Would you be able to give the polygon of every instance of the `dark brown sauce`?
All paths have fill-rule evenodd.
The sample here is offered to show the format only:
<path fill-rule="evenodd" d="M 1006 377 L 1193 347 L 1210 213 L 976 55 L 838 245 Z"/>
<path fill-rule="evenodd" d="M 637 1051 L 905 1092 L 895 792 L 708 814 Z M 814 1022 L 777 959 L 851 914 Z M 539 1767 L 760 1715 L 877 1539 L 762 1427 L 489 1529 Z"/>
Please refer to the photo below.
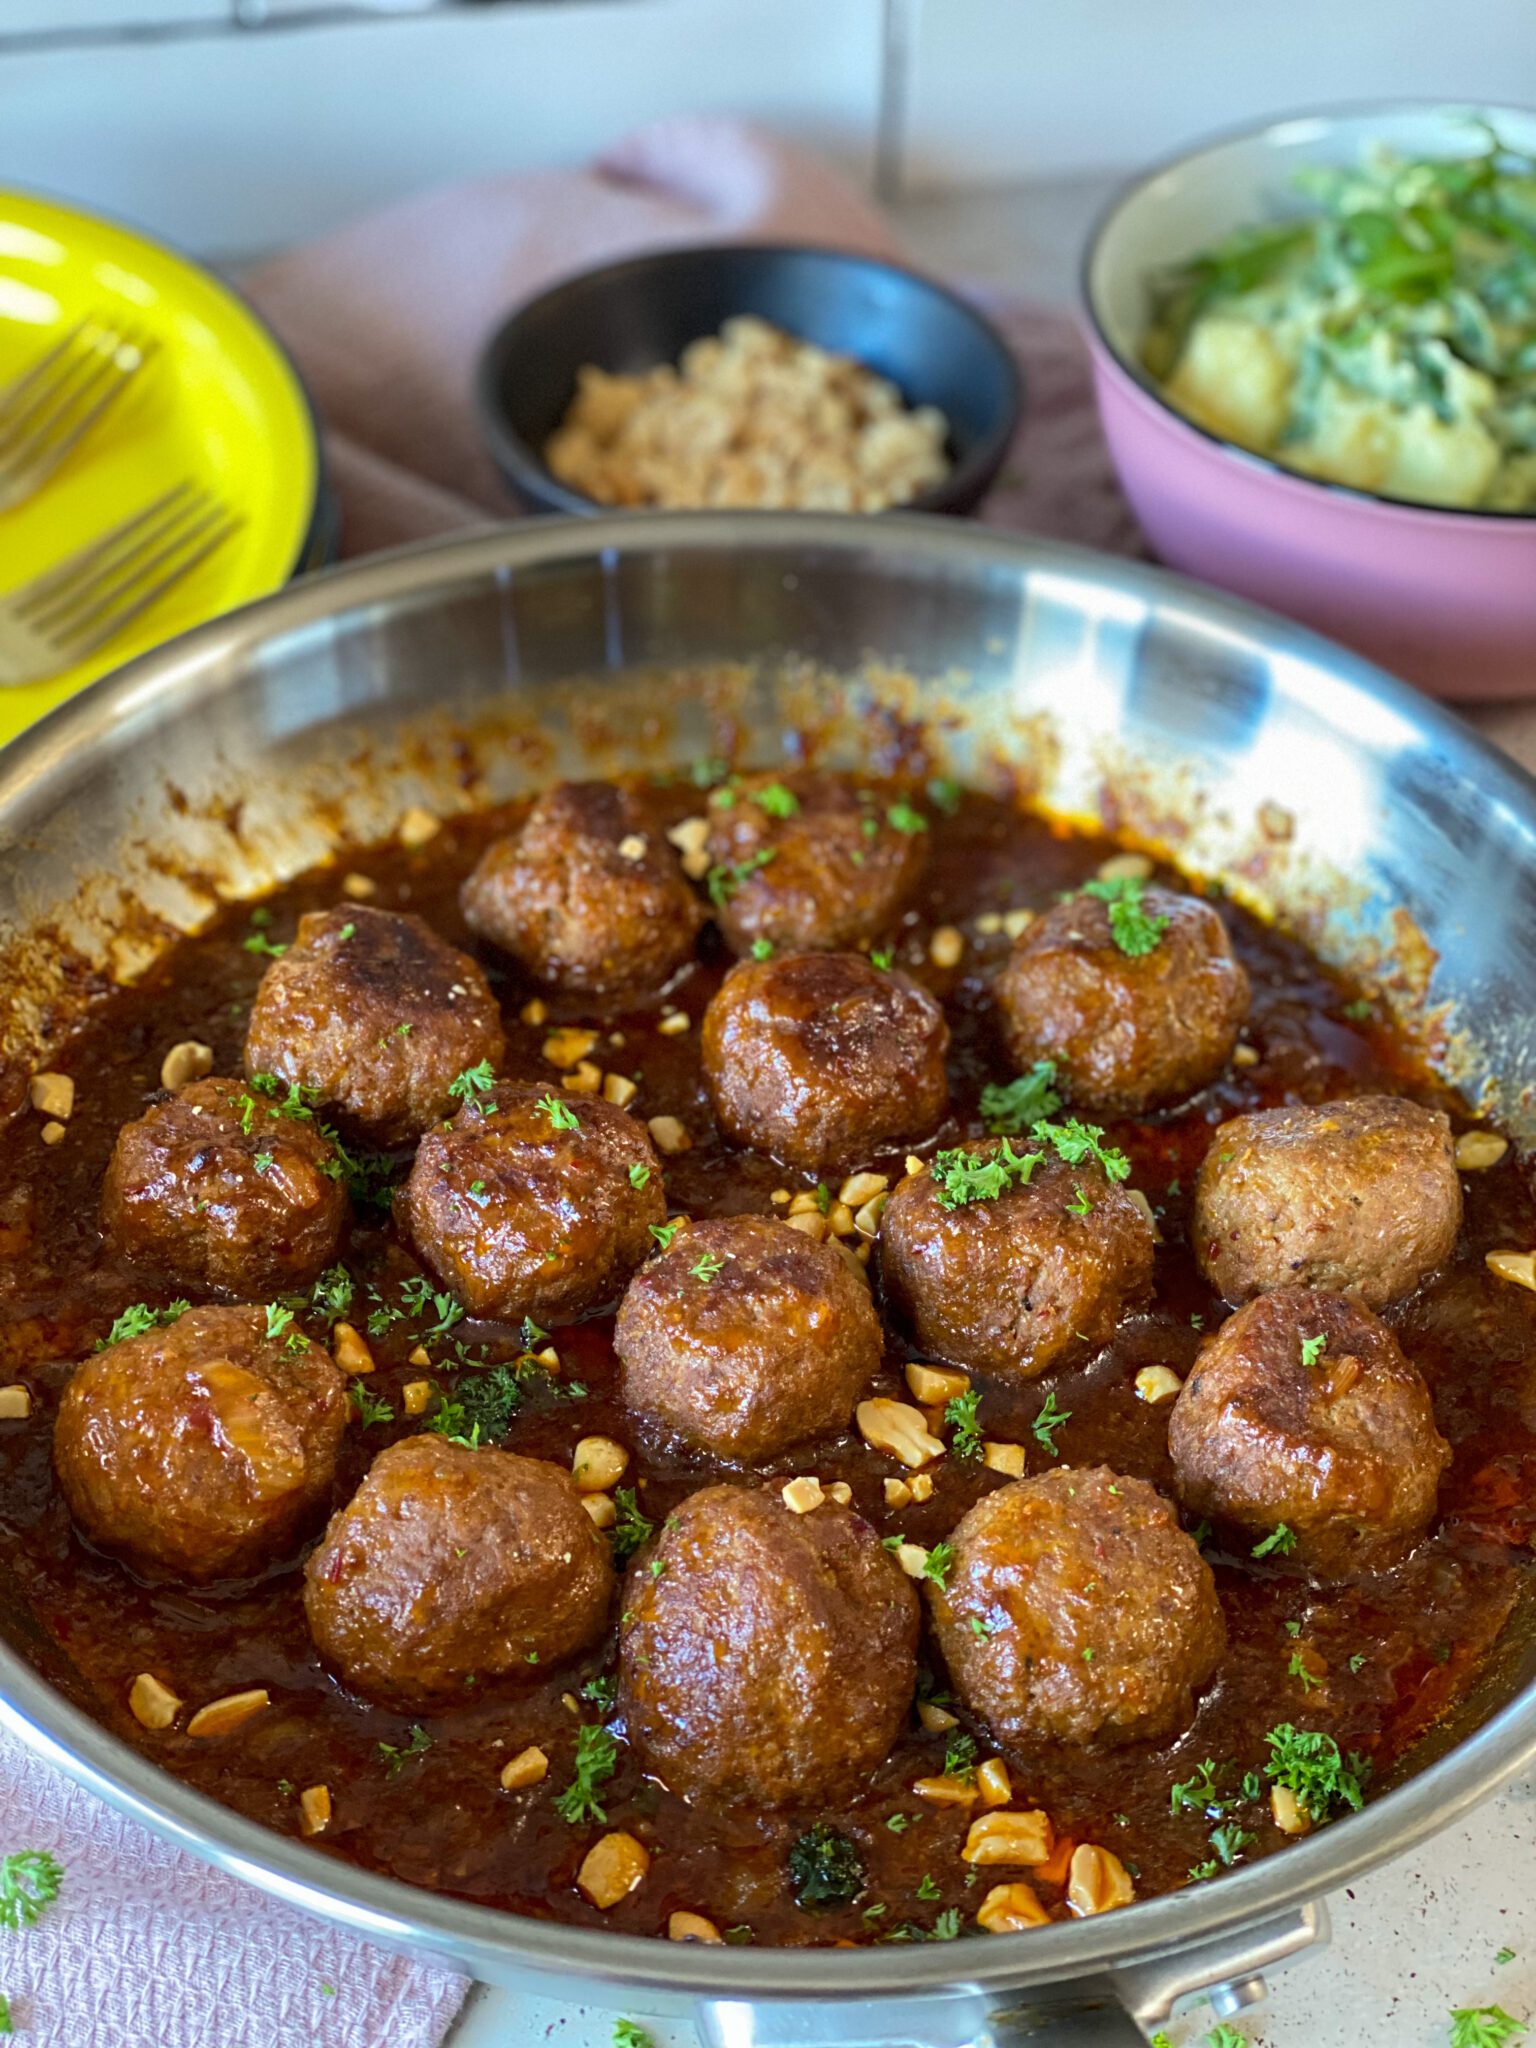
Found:
<path fill-rule="evenodd" d="M 578 1719 L 564 1699 L 612 1666 L 613 1634 L 598 1654 L 527 1689 L 422 1718 L 430 1747 L 392 1771 L 378 1745 L 407 1743 L 411 1721 L 342 1692 L 310 1647 L 293 1563 L 251 1587 L 204 1592 L 147 1587 L 79 1542 L 56 1492 L 48 1459 L 52 1409 L 74 1363 L 146 1287 L 104 1255 L 95 1221 L 100 1181 L 116 1130 L 155 1094 L 164 1050 L 185 1037 L 212 1045 L 218 1073 L 238 1073 L 247 1009 L 265 961 L 244 949 L 248 912 L 233 909 L 134 987 L 114 993 L 53 1064 L 76 1077 L 79 1099 L 62 1145 L 43 1146 L 40 1116 L 21 1114 L 0 1137 L 0 1379 L 26 1379 L 36 1402 L 29 1421 L 0 1424 L 0 1560 L 105 1724 L 164 1767 L 250 1817 L 295 1836 L 302 1787 L 328 1785 L 334 1817 L 315 1849 L 418 1884 L 519 1911 L 654 1935 L 683 1907 L 770 1944 L 878 1939 L 907 1928 L 926 1934 L 954 1907 L 966 1928 L 996 1870 L 970 1880 L 959 1852 L 970 1816 L 911 1796 L 913 1780 L 941 1771 L 947 1738 L 911 1731 L 853 1807 L 825 1815 L 859 1842 L 871 1879 L 855 1908 L 811 1916 L 792 1903 L 785 1854 L 809 1817 L 693 1811 L 641 1775 L 626 1753 L 601 1796 L 609 1821 L 646 1841 L 655 1857 L 646 1883 L 608 1914 L 577 1893 L 574 1872 L 599 1827 L 565 1825 L 553 1802 L 569 1779 Z M 1110 1846 L 1135 1873 L 1139 1896 L 1178 1886 L 1211 1857 L 1209 1816 L 1170 1813 L 1169 1787 L 1208 1757 L 1227 1768 L 1226 1790 L 1266 1761 L 1265 1733 L 1279 1721 L 1328 1732 L 1384 1770 L 1467 1689 L 1529 1579 L 1536 1517 L 1536 1298 L 1487 1274 L 1485 1250 L 1536 1243 L 1536 1209 L 1513 1151 L 1494 1170 L 1466 1175 L 1467 1223 L 1453 1264 L 1388 1317 L 1427 1376 L 1456 1459 L 1441 1492 L 1441 1526 L 1396 1574 L 1360 1586 L 1317 1589 L 1285 1567 L 1215 1556 L 1231 1649 L 1191 1728 L 1170 1750 L 1010 1756 L 1016 1800 L 1045 1806 L 1061 1835 Z M 1167 1488 L 1166 1411 L 1134 1397 L 1134 1372 L 1154 1362 L 1185 1370 L 1221 1313 L 1188 1256 L 1188 1194 L 1213 1124 L 1238 1110 L 1372 1089 L 1406 1093 L 1465 1113 L 1301 946 L 1227 905 L 1224 911 L 1255 990 L 1248 1039 L 1260 1056 L 1176 1114 L 1111 1128 L 1160 1218 L 1156 1309 L 1129 1321 L 1096 1361 L 1014 1391 L 983 1385 L 985 1434 L 1026 1443 L 1031 1471 L 1052 1463 L 1029 1426 L 1049 1395 L 1071 1416 L 1055 1437 L 1064 1463 L 1106 1462 Z M 927 961 L 930 931 L 989 910 L 1042 905 L 1086 877 L 1109 849 L 979 796 L 934 819 L 934 858 L 921 900 L 896 937 L 897 960 L 943 998 L 953 1026 L 953 1112 L 940 1143 L 980 1129 L 973 1110 L 983 1081 L 1010 1077 L 990 1020 L 985 982 L 1009 941 L 970 936 L 961 969 L 942 973 Z M 551 1003 L 552 1020 L 599 1022 L 624 1037 L 598 1057 L 642 1081 L 636 1114 L 674 1113 L 696 1138 L 694 1150 L 665 1163 L 670 1208 L 690 1214 L 770 1209 L 770 1191 L 804 1182 L 714 1139 L 699 1077 L 696 1034 L 658 1035 L 659 1008 L 610 1018 Z M 555 1332 L 560 1379 L 532 1391 L 504 1441 L 521 1452 L 568 1463 L 578 1437 L 602 1431 L 635 1446 L 640 1506 L 652 1521 L 724 1469 L 642 1443 L 618 1404 L 607 1317 Z M 358 853 L 270 898 L 266 934 L 281 943 L 303 910 L 334 903 L 347 868 L 375 878 L 379 906 L 413 909 L 466 946 L 456 887 L 506 812 L 451 824 L 422 851 Z M 932 1500 L 897 1513 L 882 1503 L 893 1464 L 851 1436 L 786 1457 L 772 1470 L 846 1479 L 875 1527 L 932 1545 L 999 1476 L 950 1454 L 936 1468 Z M 146 1734 L 126 1710 L 128 1687 L 150 1669 L 191 1705 L 260 1684 L 273 1705 L 222 1740 Z M 416 1266 L 379 1220 L 358 1220 L 341 1254 L 359 1284 L 392 1302 Z M 508 1013 L 508 1074 L 554 1078 L 519 1010 L 533 992 L 482 952 Z M 423 1320 L 403 1318 L 377 1339 L 369 1394 L 399 1407 Z M 375 1452 L 418 1421 L 350 1429 L 335 1499 L 347 1499 Z M 707 938 L 703 956 L 668 993 L 696 1022 L 728 963 Z M 498 1788 L 501 1764 L 533 1742 L 552 1759 L 545 1783 L 510 1795 Z M 1263 1801 L 1236 1808 L 1245 1861 L 1284 1845 Z M 461 1324 L 452 1335 L 499 1358 L 515 1349 L 507 1334 Z M 693 791 L 675 786 L 650 798 L 665 823 L 699 806 Z M 912 1351 L 892 1340 L 880 1391 L 905 1396 L 900 1368 Z M 1299 1651 L 1323 1682 L 1309 1688 L 1290 1668 Z M 1064 1911 L 1060 1884 L 1036 1885 L 1051 1911 Z"/>

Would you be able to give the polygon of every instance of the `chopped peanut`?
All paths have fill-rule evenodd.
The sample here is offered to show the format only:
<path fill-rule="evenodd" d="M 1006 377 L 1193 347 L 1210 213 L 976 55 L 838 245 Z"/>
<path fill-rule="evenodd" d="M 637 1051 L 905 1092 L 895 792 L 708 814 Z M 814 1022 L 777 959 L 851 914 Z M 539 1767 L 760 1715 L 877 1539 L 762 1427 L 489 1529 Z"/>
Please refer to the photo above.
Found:
<path fill-rule="evenodd" d="M 1003 933 L 1011 940 L 1018 939 L 1034 920 L 1035 914 L 1032 910 L 1025 908 L 1018 908 L 1005 913 L 1002 920 Z"/>
<path fill-rule="evenodd" d="M 375 1369 L 375 1361 L 366 1340 L 354 1326 L 344 1321 L 338 1321 L 331 1336 L 334 1359 L 342 1371 L 350 1375 L 360 1376 L 372 1373 Z"/>
<path fill-rule="evenodd" d="M 976 1913 L 977 1924 L 989 1933 L 1009 1933 L 1049 1923 L 1050 1917 L 1027 1882 L 1020 1880 L 1009 1884 L 996 1886 L 989 1890 Z"/>
<path fill-rule="evenodd" d="M 41 1140 L 45 1145 L 52 1146 L 59 1144 L 66 1135 L 66 1125 L 56 1120 L 48 1120 L 42 1127 L 40 1134 Z"/>
<path fill-rule="evenodd" d="M 216 1699 L 196 1711 L 187 1724 L 186 1733 L 194 1738 L 211 1738 L 227 1734 L 270 1705 L 270 1696 L 266 1688 L 253 1688 Z"/>
<path fill-rule="evenodd" d="M 211 1073 L 214 1062 L 213 1049 L 200 1041 L 188 1040 L 179 1042 L 171 1047 L 163 1059 L 160 1074 L 162 1088 L 176 1090 Z"/>
<path fill-rule="evenodd" d="M 587 1852 L 577 1873 L 577 1885 L 587 1899 L 600 1909 L 607 1910 L 634 1891 L 644 1879 L 650 1867 L 650 1854 L 633 1835 L 621 1830 L 603 1835 Z"/>
<path fill-rule="evenodd" d="M 825 1497 L 820 1481 L 813 1476 L 803 1476 L 791 1480 L 782 1487 L 781 1496 L 786 1507 L 793 1513 L 802 1514 L 813 1512 L 822 1505 Z"/>
<path fill-rule="evenodd" d="M 847 1177 L 837 1191 L 837 1199 L 855 1211 L 875 1196 L 887 1190 L 889 1186 L 888 1175 L 869 1171 L 860 1171 Z"/>
<path fill-rule="evenodd" d="M 1037 1866 L 1045 1863 L 1050 1855 L 1054 1838 L 1050 1818 L 1041 1810 L 993 1811 L 982 1815 L 972 1822 L 961 1852 L 963 1860 L 973 1864 L 1015 1864 Z"/>
<path fill-rule="evenodd" d="M 1502 1279 L 1536 1292 L 1536 1259 L 1531 1252 L 1522 1253 L 1504 1250 L 1487 1252 L 1485 1262 L 1489 1269 Z"/>
<path fill-rule="evenodd" d="M 835 1201 L 828 1213 L 827 1219 L 829 1229 L 835 1236 L 844 1237 L 854 1235 L 855 1223 L 853 1213 L 846 1204 Z"/>
<path fill-rule="evenodd" d="M 772 1206 L 781 1207 L 789 1205 L 793 1199 L 791 1192 L 788 1188 L 777 1188 L 770 1193 L 769 1199 Z"/>
<path fill-rule="evenodd" d="M 912 1499 L 911 1489 L 904 1480 L 888 1476 L 883 1482 L 884 1501 L 887 1506 L 902 1508 L 910 1504 Z"/>
<path fill-rule="evenodd" d="M 930 1701 L 923 1701 L 917 1705 L 917 1718 L 925 1731 L 932 1734 L 943 1733 L 957 1726 L 959 1721 L 954 1714 Z"/>
<path fill-rule="evenodd" d="M 430 1355 L 424 1345 L 418 1344 L 409 1352 L 407 1362 L 412 1365 L 421 1368 L 429 1367 L 431 1363 Z"/>
<path fill-rule="evenodd" d="M 1008 1805 L 1012 1797 L 1011 1779 L 1005 1762 L 1000 1758 L 994 1757 L 983 1763 L 977 1770 L 977 1780 L 983 1804 L 988 1807 L 999 1807 Z"/>
<path fill-rule="evenodd" d="M 690 1031 L 691 1019 L 686 1011 L 672 1010 L 664 1014 L 655 1027 L 660 1035 L 672 1036 L 683 1035 Z"/>
<path fill-rule="evenodd" d="M 676 1155 L 691 1149 L 692 1141 L 686 1129 L 677 1118 L 669 1115 L 659 1115 L 648 1120 L 647 1129 L 656 1148 L 665 1155 Z"/>
<path fill-rule="evenodd" d="M 647 842 L 644 836 L 638 833 L 631 833 L 626 835 L 618 842 L 617 851 L 622 858 L 631 862 L 643 860 L 647 850 Z"/>
<path fill-rule="evenodd" d="M 957 1369 L 935 1367 L 911 1361 L 905 1368 L 904 1377 L 914 1399 L 925 1407 L 942 1406 L 952 1398 L 964 1395 L 970 1388 L 970 1374 Z"/>
<path fill-rule="evenodd" d="M 937 927 L 931 936 L 929 946 L 929 956 L 934 965 L 944 969 L 951 969 L 959 965 L 965 950 L 964 936 L 959 929 L 951 925 Z"/>
<path fill-rule="evenodd" d="M 792 1217 L 808 1213 L 823 1214 L 816 1191 L 802 1189 L 792 1195 L 789 1202 L 788 1214 Z"/>
<path fill-rule="evenodd" d="M 29 1086 L 30 1106 L 36 1111 L 59 1121 L 67 1122 L 72 1112 L 75 1098 L 75 1083 L 69 1076 L 53 1072 L 43 1072 L 32 1077 Z"/>
<path fill-rule="evenodd" d="M 911 1499 L 918 1504 L 926 1503 L 932 1496 L 934 1488 L 933 1476 L 929 1473 L 920 1471 L 915 1472 L 910 1482 Z"/>
<path fill-rule="evenodd" d="M 1162 1235 L 1150 1201 L 1142 1190 L 1128 1187 L 1125 1191 L 1128 1198 L 1136 1207 L 1151 1230 L 1155 1241 L 1162 1242 Z"/>
<path fill-rule="evenodd" d="M 630 1463 L 630 1455 L 626 1447 L 610 1437 L 596 1435 L 583 1438 L 576 1444 L 571 1471 L 579 1492 L 595 1493 L 608 1491 L 622 1478 Z"/>
<path fill-rule="evenodd" d="M 1233 1048 L 1232 1059 L 1233 1066 L 1240 1069 L 1248 1069 L 1258 1065 L 1260 1056 L 1258 1051 L 1251 1044 L 1239 1043 Z"/>
<path fill-rule="evenodd" d="M 31 1415 L 32 1397 L 29 1389 L 24 1384 L 17 1383 L 0 1387 L 0 1420 L 25 1420 Z"/>
<path fill-rule="evenodd" d="M 524 1749 L 504 1766 L 500 1774 L 500 1783 L 503 1789 L 509 1791 L 523 1789 L 542 1781 L 547 1774 L 549 1766 L 548 1758 L 544 1750 L 535 1744 Z"/>
<path fill-rule="evenodd" d="M 933 1804 L 969 1807 L 975 1804 L 979 1796 L 977 1786 L 973 1781 L 953 1775 L 941 1775 L 917 1779 L 912 1786 L 913 1795 Z"/>
<path fill-rule="evenodd" d="M 559 1368 L 559 1357 L 552 1346 L 548 1346 L 534 1354 L 535 1361 L 544 1366 L 551 1372 L 556 1372 Z"/>
<path fill-rule="evenodd" d="M 978 934 L 984 936 L 993 936 L 1001 932 L 1003 923 L 1002 914 L 994 911 L 981 913 L 974 920 L 975 928 Z"/>
<path fill-rule="evenodd" d="M 601 1088 L 603 1076 L 600 1068 L 592 1061 L 582 1060 L 566 1074 L 563 1086 L 567 1092 L 582 1095 L 596 1095 Z"/>
<path fill-rule="evenodd" d="M 668 830 L 666 837 L 682 856 L 681 863 L 684 872 L 690 879 L 699 880 L 707 874 L 710 864 L 707 845 L 710 828 L 708 819 L 703 816 L 693 816 L 683 820 Z"/>
<path fill-rule="evenodd" d="M 1127 1905 L 1134 1900 L 1134 1887 L 1123 1863 L 1113 1852 L 1091 1844 L 1080 1844 L 1072 1856 L 1067 1891 L 1069 1908 L 1078 1915 L 1090 1915 Z"/>
<path fill-rule="evenodd" d="M 929 1553 L 925 1547 L 908 1542 L 902 1542 L 893 1553 L 902 1570 L 908 1577 L 919 1580 L 923 1577 L 927 1566 Z"/>
<path fill-rule="evenodd" d="M 616 1525 L 617 1513 L 615 1501 L 606 1493 L 591 1493 L 582 1496 L 582 1506 L 594 1525 L 601 1530 L 610 1529 Z"/>
<path fill-rule="evenodd" d="M 667 1930 L 669 1940 L 680 1942 L 696 1942 L 708 1944 L 721 1944 L 724 1938 L 714 1923 L 704 1916 L 686 1911 L 675 1911 L 669 1915 Z"/>
<path fill-rule="evenodd" d="M 1470 1130 L 1458 1136 L 1455 1146 L 1455 1163 L 1461 1171 L 1476 1171 L 1488 1169 L 1500 1162 L 1509 1150 L 1508 1140 L 1498 1133 L 1484 1130 Z"/>
<path fill-rule="evenodd" d="M 853 1217 L 854 1230 L 862 1237 L 872 1239 L 877 1236 L 881 1219 L 890 1196 L 883 1192 L 872 1197 L 855 1211 Z"/>
<path fill-rule="evenodd" d="M 153 1731 L 163 1730 L 172 1726 L 184 1702 L 151 1673 L 143 1671 L 134 1678 L 128 1697 L 128 1707 L 141 1726 Z"/>
<path fill-rule="evenodd" d="M 540 998 L 534 997 L 524 1004 L 519 1013 L 521 1021 L 531 1027 L 538 1027 L 545 1024 L 549 1015 L 547 1004 Z"/>
<path fill-rule="evenodd" d="M 931 1434 L 919 1409 L 885 1397 L 876 1397 L 858 1403 L 856 1421 L 860 1434 L 873 1448 L 886 1452 L 914 1470 L 944 1454 L 944 1444 Z"/>
<path fill-rule="evenodd" d="M 1160 1405 L 1177 1397 L 1183 1384 L 1178 1374 L 1165 1365 L 1142 1368 L 1135 1376 L 1134 1387 L 1138 1398 L 1151 1405 Z"/>
<path fill-rule="evenodd" d="M 787 1226 L 809 1236 L 817 1242 L 823 1242 L 830 1233 L 828 1220 L 813 1207 L 792 1212 L 785 1218 Z"/>
<path fill-rule="evenodd" d="M 626 1076 L 609 1070 L 603 1075 L 602 1092 L 604 1100 L 621 1108 L 626 1108 L 634 1099 L 638 1092 L 637 1084 Z"/>
<path fill-rule="evenodd" d="M 825 1486 L 824 1491 L 827 1498 L 842 1506 L 851 1506 L 853 1495 L 851 1485 L 845 1481 L 834 1481 Z"/>
<path fill-rule="evenodd" d="M 1270 1801 L 1273 1820 L 1279 1830 L 1288 1835 L 1301 1835 L 1310 1831 L 1312 1824 L 1311 1817 L 1289 1788 L 1275 1784 L 1270 1791 Z"/>
<path fill-rule="evenodd" d="M 329 1788 L 322 1784 L 307 1788 L 300 1793 L 301 1830 L 304 1835 L 313 1836 L 323 1832 L 332 1818 L 332 1802 Z"/>
<path fill-rule="evenodd" d="M 342 892 L 349 900 L 362 901 L 370 899 L 378 893 L 378 885 L 371 877 L 353 870 L 343 877 L 341 885 Z"/>
<path fill-rule="evenodd" d="M 406 1383 L 402 1388 L 402 1405 L 406 1416 L 418 1416 L 425 1413 L 431 1402 L 433 1388 L 430 1381 L 422 1379 Z"/>
<path fill-rule="evenodd" d="M 982 1446 L 982 1462 L 985 1467 L 1012 1477 L 1022 1477 L 1027 1467 L 1027 1455 L 1024 1445 L 986 1439 Z"/>
<path fill-rule="evenodd" d="M 588 1055 L 596 1045 L 598 1035 L 595 1030 L 575 1027 L 560 1027 L 550 1033 L 545 1039 L 541 1048 L 543 1058 L 558 1069 L 567 1070 L 574 1067 Z"/>
<path fill-rule="evenodd" d="M 907 1154 L 904 1163 L 904 1169 L 907 1177 L 917 1177 L 926 1171 L 927 1163 L 916 1154 Z"/>
<path fill-rule="evenodd" d="M 408 850 L 419 850 L 437 836 L 441 829 L 441 821 L 432 813 L 419 804 L 407 807 L 399 822 L 396 835 L 400 844 Z"/>
<path fill-rule="evenodd" d="M 1147 880 L 1153 874 L 1153 862 L 1146 855 L 1133 852 L 1122 852 L 1105 860 L 1096 871 L 1100 880 Z"/>

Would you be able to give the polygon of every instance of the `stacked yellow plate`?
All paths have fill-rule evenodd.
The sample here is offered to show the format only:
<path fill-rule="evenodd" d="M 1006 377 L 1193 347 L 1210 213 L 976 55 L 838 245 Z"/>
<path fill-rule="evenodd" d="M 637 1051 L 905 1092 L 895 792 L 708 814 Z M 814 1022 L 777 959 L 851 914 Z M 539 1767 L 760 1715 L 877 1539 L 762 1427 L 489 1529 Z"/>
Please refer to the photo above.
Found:
<path fill-rule="evenodd" d="M 313 414 L 296 372 L 270 333 L 230 289 L 193 263 L 120 226 L 41 197 L 0 189 L 0 389 L 83 320 L 103 320 L 152 338 L 155 352 L 128 389 L 35 497 L 0 515 L 0 592 L 62 561 L 181 481 L 205 484 L 241 521 L 235 534 L 88 662 L 41 683 L 0 691 L 0 743 L 69 695 L 154 644 L 281 586 L 316 557 L 322 520 L 320 461 Z"/>

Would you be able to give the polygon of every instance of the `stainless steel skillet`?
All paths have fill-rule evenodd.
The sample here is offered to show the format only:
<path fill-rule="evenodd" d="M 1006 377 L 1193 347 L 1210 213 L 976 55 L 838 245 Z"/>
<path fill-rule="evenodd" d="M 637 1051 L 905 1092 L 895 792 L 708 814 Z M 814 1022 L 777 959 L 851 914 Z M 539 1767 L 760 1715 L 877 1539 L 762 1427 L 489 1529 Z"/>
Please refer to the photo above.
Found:
<path fill-rule="evenodd" d="M 100 973 L 129 973 L 224 894 L 246 894 L 323 857 L 341 836 L 382 837 L 413 803 L 439 812 L 524 788 L 559 772 L 680 763 L 738 739 L 761 760 L 809 730 L 832 757 L 857 758 L 904 746 L 915 718 L 952 772 L 1023 789 L 1061 810 L 1126 826 L 1299 926 L 1325 954 L 1374 971 L 1447 1068 L 1529 1138 L 1536 1081 L 1536 786 L 1447 714 L 1362 662 L 1266 616 L 1143 567 L 937 521 L 744 514 L 646 516 L 525 525 L 400 554 L 317 578 L 150 655 L 66 706 L 0 757 L 0 1046 L 12 1084 L 78 1011 Z M 1255 1974 L 1320 1937 L 1322 1895 L 1423 1838 L 1536 1757 L 1536 1632 L 1513 1624 L 1477 1695 L 1425 1750 L 1421 1771 L 1354 1816 L 1219 1882 L 1092 1920 L 1013 1937 L 851 1952 L 686 1948 L 512 1918 L 380 1879 L 242 1820 L 160 1772 L 82 1713 L 26 1615 L 0 1593 L 0 1719 L 100 1796 L 222 1867 L 359 1931 L 502 1982 L 525 1980 L 635 2012 L 691 2008 L 719 2048 L 780 2044 L 1136 2043 L 1182 1993 L 1215 1985 L 1228 2010 L 1251 1993 Z"/>

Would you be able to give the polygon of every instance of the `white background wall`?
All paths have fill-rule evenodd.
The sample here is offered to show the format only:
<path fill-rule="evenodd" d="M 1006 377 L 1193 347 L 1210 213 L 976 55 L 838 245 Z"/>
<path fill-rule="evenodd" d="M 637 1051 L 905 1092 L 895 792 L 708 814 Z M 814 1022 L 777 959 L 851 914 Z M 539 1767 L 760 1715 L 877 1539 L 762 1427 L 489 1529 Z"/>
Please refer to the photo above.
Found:
<path fill-rule="evenodd" d="M 0 0 L 0 180 L 35 185 L 116 211 L 197 250 L 238 256 L 307 234 L 421 185 L 507 168 L 579 158 L 640 120 L 694 106 L 740 110 L 830 151 L 865 181 L 911 194 L 1123 168 L 1213 127 L 1302 103 L 1417 93 L 1472 99 L 1536 100 L 1536 0 L 1287 0 L 1268 8 L 1249 0 L 498 0 Z"/>

